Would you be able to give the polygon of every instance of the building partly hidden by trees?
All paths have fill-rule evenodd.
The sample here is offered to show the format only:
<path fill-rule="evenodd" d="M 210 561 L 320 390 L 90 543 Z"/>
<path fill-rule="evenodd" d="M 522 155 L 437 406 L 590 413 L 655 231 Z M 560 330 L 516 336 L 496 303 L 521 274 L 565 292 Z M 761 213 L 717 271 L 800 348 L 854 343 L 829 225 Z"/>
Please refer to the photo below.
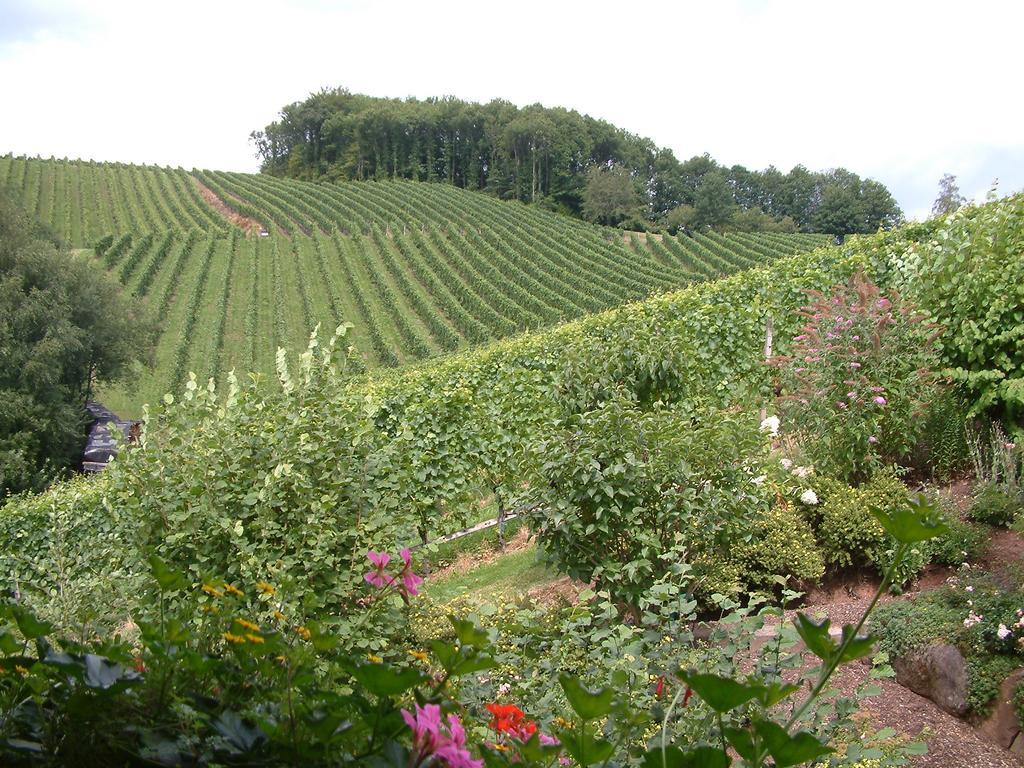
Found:
<path fill-rule="evenodd" d="M 63 247 L 55 237 L 0 194 L 0 503 L 7 493 L 40 489 L 80 460 L 88 418 L 84 406 L 95 383 L 114 380 L 126 374 L 134 361 L 149 356 L 154 334 L 135 303 L 124 294 L 116 280 Z"/>
<path fill-rule="evenodd" d="M 482 104 L 449 97 L 429 100 L 376 98 L 339 89 L 321 91 L 283 108 L 277 121 L 251 134 L 265 173 L 311 180 L 407 179 L 447 183 L 509 199 L 537 204 L 602 223 L 630 228 L 776 229 L 843 234 L 872 232 L 899 223 L 903 214 L 884 185 L 841 168 L 817 173 L 798 165 L 786 174 L 772 167 L 762 171 L 723 166 L 705 154 L 680 163 L 672 151 L 611 124 L 571 110 L 533 105 L 521 108 L 501 99 Z M 621 184 L 623 177 L 630 183 L 638 202 L 636 207 Z M 614 173 L 616 178 L 601 178 L 594 170 Z"/>

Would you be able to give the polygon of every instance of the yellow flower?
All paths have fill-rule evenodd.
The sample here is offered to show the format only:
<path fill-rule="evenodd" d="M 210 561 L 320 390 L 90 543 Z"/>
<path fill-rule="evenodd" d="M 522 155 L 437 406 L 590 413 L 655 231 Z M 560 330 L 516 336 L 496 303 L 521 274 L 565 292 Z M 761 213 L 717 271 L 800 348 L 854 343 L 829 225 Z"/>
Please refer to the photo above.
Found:
<path fill-rule="evenodd" d="M 279 655 L 275 657 L 275 660 L 282 665 L 286 665 L 287 663 L 287 658 L 283 655 Z"/>
<path fill-rule="evenodd" d="M 237 644 L 241 644 L 245 643 L 245 638 L 241 636 L 233 634 L 230 632 L 223 632 L 222 635 L 224 639 L 228 642 Z"/>
<path fill-rule="evenodd" d="M 279 610 L 275 610 L 273 613 L 274 618 L 279 621 L 285 621 L 286 619 L 285 615 Z"/>
<path fill-rule="evenodd" d="M 381 657 L 371 653 L 367 655 L 367 659 L 372 663 L 379 664 L 383 663 L 383 659 Z"/>
<path fill-rule="evenodd" d="M 262 644 L 265 642 L 263 637 L 249 633 L 248 633 L 244 636 L 251 642 L 257 644 Z"/>
<path fill-rule="evenodd" d="M 560 728 L 567 729 L 572 728 L 572 722 L 568 720 L 559 716 L 553 717 L 553 723 Z"/>
<path fill-rule="evenodd" d="M 201 588 L 204 593 L 213 597 L 218 598 L 223 597 L 223 592 L 216 588 L 210 584 L 203 584 Z"/>
<path fill-rule="evenodd" d="M 237 597 L 245 597 L 244 592 L 231 584 L 225 583 L 224 587 L 224 591 L 227 593 Z"/>
<path fill-rule="evenodd" d="M 29 675 L 29 670 L 21 665 L 15 665 L 15 671 L 24 676 Z"/>
<path fill-rule="evenodd" d="M 201 607 L 204 613 L 218 613 L 220 609 L 220 606 L 211 604 L 205 604 Z"/>
<path fill-rule="evenodd" d="M 275 594 L 276 590 L 273 586 L 263 581 L 257 581 L 256 584 L 257 589 L 262 593 L 267 595 L 271 595 Z"/>
<path fill-rule="evenodd" d="M 256 624 L 247 620 L 239 618 L 235 618 L 233 621 L 242 627 L 249 630 L 253 632 L 260 632 L 260 627 Z"/>
<path fill-rule="evenodd" d="M 509 750 L 509 746 L 505 744 L 499 743 L 494 743 L 493 748 L 499 751 L 504 752 Z"/>
<path fill-rule="evenodd" d="M 428 661 L 429 659 L 428 655 L 424 652 L 420 650 L 408 650 L 407 653 L 412 657 L 424 663 Z"/>
<path fill-rule="evenodd" d="M 296 633 L 304 640 L 308 641 L 311 637 L 311 633 L 309 629 L 303 625 L 296 628 Z"/>

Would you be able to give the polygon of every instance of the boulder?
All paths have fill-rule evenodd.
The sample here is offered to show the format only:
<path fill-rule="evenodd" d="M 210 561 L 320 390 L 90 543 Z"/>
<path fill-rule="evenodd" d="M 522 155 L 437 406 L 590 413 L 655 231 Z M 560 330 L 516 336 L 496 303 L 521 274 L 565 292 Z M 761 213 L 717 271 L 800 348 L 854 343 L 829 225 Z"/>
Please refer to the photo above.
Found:
<path fill-rule="evenodd" d="M 978 730 L 988 739 L 1007 749 L 1011 748 L 1021 731 L 1021 726 L 1019 722 L 1013 700 L 1013 696 L 1018 684 L 1024 679 L 1024 668 L 1012 672 L 1003 682 L 993 705 L 993 711 L 989 718 L 980 724 Z M 1018 744 L 1018 749 L 1024 749 L 1024 744 Z"/>
<path fill-rule="evenodd" d="M 961 653 L 955 646 L 944 644 L 927 647 L 895 660 L 893 665 L 898 683 L 931 700 L 943 710 L 957 716 L 963 716 L 968 711 L 968 676 L 966 663 Z"/>
<path fill-rule="evenodd" d="M 1018 733 L 1018 734 L 1013 741 L 1009 749 L 1011 753 L 1019 756 L 1024 757 L 1024 733 Z"/>

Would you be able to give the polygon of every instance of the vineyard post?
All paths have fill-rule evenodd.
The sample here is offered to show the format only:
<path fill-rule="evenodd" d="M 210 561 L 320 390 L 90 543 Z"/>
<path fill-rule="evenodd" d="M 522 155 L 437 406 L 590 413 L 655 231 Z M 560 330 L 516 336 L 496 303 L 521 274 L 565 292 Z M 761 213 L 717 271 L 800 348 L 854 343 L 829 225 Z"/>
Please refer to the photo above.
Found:
<path fill-rule="evenodd" d="M 766 318 L 766 325 L 764 349 L 764 358 L 766 362 L 772 357 L 773 341 L 774 327 L 772 314 L 768 314 Z M 760 410 L 760 420 L 763 422 L 767 415 L 766 407 L 762 406 Z"/>

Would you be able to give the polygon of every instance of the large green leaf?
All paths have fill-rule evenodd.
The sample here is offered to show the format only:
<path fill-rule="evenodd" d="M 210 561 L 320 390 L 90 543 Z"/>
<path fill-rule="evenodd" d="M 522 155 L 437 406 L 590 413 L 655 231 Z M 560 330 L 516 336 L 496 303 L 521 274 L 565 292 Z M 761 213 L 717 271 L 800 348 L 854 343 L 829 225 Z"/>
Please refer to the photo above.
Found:
<path fill-rule="evenodd" d="M 732 710 L 758 696 L 763 690 L 762 686 L 741 683 L 733 679 L 711 674 L 701 674 L 684 672 L 677 675 L 706 703 L 717 712 L 724 713 Z"/>
<path fill-rule="evenodd" d="M 888 534 L 903 544 L 912 544 L 931 539 L 946 532 L 948 528 L 943 522 L 936 506 L 923 494 L 919 494 L 910 500 L 907 506 L 898 508 L 890 512 L 876 507 L 871 508 L 871 513 Z"/>
<path fill-rule="evenodd" d="M 592 720 L 602 717 L 611 711 L 613 695 L 613 690 L 609 688 L 604 688 L 595 693 L 590 693 L 576 678 L 563 674 L 559 678 L 560 683 L 571 706 L 578 716 L 585 721 Z"/>
<path fill-rule="evenodd" d="M 776 723 L 769 721 L 756 721 L 753 726 L 774 760 L 776 768 L 786 768 L 808 762 L 834 751 L 820 742 L 814 735 L 803 730 L 791 735 Z"/>
<path fill-rule="evenodd" d="M 614 745 L 606 740 L 595 737 L 582 728 L 574 731 L 559 731 L 558 736 L 564 748 L 576 761 L 581 766 L 585 766 L 606 761 L 612 754 L 614 750 Z"/>
<path fill-rule="evenodd" d="M 826 618 L 820 622 L 816 622 L 808 616 L 802 612 L 797 614 L 794 623 L 798 633 L 808 649 L 816 656 L 825 661 L 833 659 L 838 648 L 829 633 L 830 619 Z"/>
<path fill-rule="evenodd" d="M 409 668 L 398 669 L 384 664 L 371 664 L 359 665 L 352 670 L 353 675 L 369 692 L 381 697 L 386 697 L 400 694 L 429 679 L 423 673 L 415 669 Z"/>

